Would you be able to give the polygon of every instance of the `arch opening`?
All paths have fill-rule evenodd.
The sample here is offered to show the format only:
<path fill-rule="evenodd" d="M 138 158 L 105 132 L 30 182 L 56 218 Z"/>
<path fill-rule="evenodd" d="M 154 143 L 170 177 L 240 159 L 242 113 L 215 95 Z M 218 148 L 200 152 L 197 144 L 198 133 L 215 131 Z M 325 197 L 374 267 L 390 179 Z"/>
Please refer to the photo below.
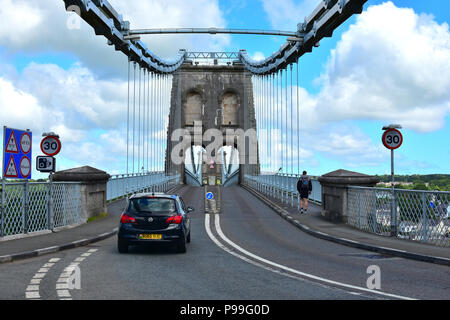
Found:
<path fill-rule="evenodd" d="M 221 105 L 222 115 L 222 125 L 229 126 L 229 125 L 234 126 L 238 125 L 239 117 L 239 100 L 237 94 L 233 92 L 226 92 L 222 97 Z"/>
<path fill-rule="evenodd" d="M 184 122 L 185 126 L 194 126 L 194 122 L 197 121 L 201 121 L 202 119 L 202 97 L 200 93 L 193 91 L 192 91 L 187 94 L 184 109 L 184 114 L 185 120 Z"/>

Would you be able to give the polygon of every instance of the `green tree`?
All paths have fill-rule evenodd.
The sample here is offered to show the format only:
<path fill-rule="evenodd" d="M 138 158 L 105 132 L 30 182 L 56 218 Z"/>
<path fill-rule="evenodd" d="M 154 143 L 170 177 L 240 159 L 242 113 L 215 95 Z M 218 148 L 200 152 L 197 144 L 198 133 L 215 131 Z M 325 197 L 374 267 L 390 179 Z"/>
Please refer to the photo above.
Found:
<path fill-rule="evenodd" d="M 424 184 L 426 183 L 420 182 L 415 182 L 412 189 L 415 190 L 428 190 L 428 187 Z"/>

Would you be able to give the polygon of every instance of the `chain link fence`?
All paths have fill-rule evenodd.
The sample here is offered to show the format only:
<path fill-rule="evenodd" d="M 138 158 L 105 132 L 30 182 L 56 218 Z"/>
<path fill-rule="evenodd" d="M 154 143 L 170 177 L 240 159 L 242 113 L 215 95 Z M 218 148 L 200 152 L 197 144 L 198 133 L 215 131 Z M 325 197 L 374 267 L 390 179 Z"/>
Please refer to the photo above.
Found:
<path fill-rule="evenodd" d="M 5 183 L 0 184 L 1 199 L 0 237 L 22 235 L 41 231 L 50 230 L 61 227 L 75 225 L 83 223 L 81 215 L 81 184 L 74 182 L 54 182 L 50 183 L 24 182 Z M 107 183 L 107 202 L 131 194 L 139 192 L 165 192 L 180 182 L 180 176 L 167 176 L 161 171 L 147 174 L 114 175 Z"/>
<path fill-rule="evenodd" d="M 352 226 L 365 231 L 386 236 L 391 236 L 418 241 L 439 246 L 450 247 L 450 192 L 405 190 L 395 189 L 393 194 L 391 189 L 358 187 L 351 186 L 348 190 L 348 210 L 347 223 Z"/>
<path fill-rule="evenodd" d="M 50 183 L 23 182 L 7 183 L 5 182 L 1 184 L 1 211 L 0 236 L 2 237 L 25 234 L 41 231 L 50 230 L 60 227 L 78 224 L 82 223 L 81 218 L 81 187 L 79 183 L 56 182 Z"/>

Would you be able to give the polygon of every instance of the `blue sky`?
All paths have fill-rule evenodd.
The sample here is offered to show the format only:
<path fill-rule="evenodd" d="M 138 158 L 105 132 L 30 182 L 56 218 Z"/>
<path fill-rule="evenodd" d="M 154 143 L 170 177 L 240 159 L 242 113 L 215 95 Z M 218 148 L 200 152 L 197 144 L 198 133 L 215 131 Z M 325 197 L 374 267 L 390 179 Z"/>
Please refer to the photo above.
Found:
<path fill-rule="evenodd" d="M 365 5 L 363 14 L 351 18 L 338 28 L 332 38 L 323 39 L 320 46 L 300 59 L 300 79 L 303 129 L 300 160 L 302 168 L 316 176 L 341 168 L 371 174 L 390 174 L 390 152 L 381 145 L 382 126 L 391 123 L 402 123 L 404 143 L 396 152 L 396 174 L 413 174 L 450 173 L 449 117 L 450 113 L 450 36 L 449 28 L 450 2 L 440 0 L 397 0 L 389 1 L 369 0 Z M 126 132 L 126 57 L 114 51 L 83 22 L 79 30 L 67 30 L 66 23 L 71 14 L 64 12 L 63 0 L 43 0 L 37 3 L 31 0 L 0 0 L 0 6 L 4 9 L 0 16 L 0 95 L 1 125 L 33 129 L 34 156 L 39 155 L 38 146 L 42 132 L 53 130 L 62 136 L 63 148 L 57 162 L 59 170 L 82 165 L 90 165 L 112 173 L 124 172 L 126 146 L 124 136 Z M 313 0 L 254 0 L 132 1 L 110 0 L 114 7 L 131 21 L 132 28 L 183 27 L 212 27 L 294 30 L 320 1 Z M 252 57 L 268 56 L 284 42 L 284 38 L 263 36 L 211 36 L 207 35 L 187 37 L 168 35 L 144 39 L 151 50 L 164 57 L 174 56 L 180 48 L 203 51 L 219 50 L 230 51 L 246 49 Z M 14 35 L 6 31 L 14 28 Z M 33 177 L 41 177 L 34 170 Z"/>

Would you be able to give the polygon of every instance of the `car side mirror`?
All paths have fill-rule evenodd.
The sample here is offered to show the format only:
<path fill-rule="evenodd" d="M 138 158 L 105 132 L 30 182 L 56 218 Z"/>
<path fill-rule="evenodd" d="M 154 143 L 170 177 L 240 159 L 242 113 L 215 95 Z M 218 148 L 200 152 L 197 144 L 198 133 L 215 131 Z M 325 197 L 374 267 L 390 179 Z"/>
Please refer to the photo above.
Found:
<path fill-rule="evenodd" d="M 187 207 L 187 212 L 191 212 L 194 211 L 194 208 L 190 207 Z"/>

